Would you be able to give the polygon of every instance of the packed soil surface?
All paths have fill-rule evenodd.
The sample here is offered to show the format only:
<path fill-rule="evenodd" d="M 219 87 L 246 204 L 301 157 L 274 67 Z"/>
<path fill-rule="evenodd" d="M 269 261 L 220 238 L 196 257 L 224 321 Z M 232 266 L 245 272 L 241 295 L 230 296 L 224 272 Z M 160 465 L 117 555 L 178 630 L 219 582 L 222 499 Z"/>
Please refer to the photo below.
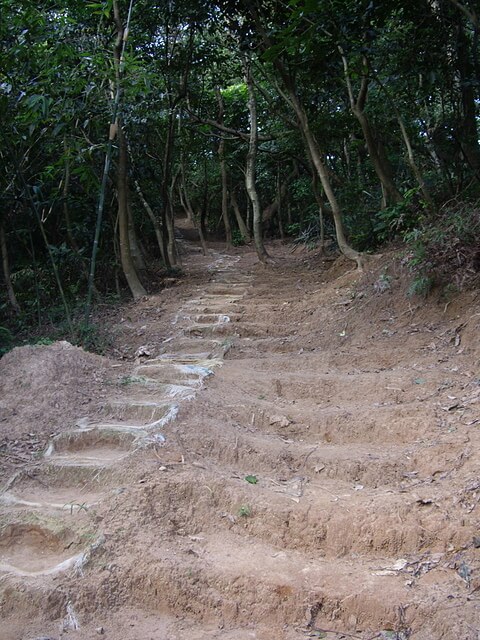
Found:
<path fill-rule="evenodd" d="M 480 425 L 480 304 L 477 290 L 444 300 L 438 293 L 427 300 L 407 297 L 406 270 L 396 252 L 372 258 L 362 274 L 345 260 L 276 243 L 268 247 L 274 263 L 261 266 L 250 248 L 227 251 L 215 245 L 205 257 L 191 238 L 181 242 L 183 273 L 161 292 L 111 312 L 107 318 L 113 342 L 109 357 L 100 358 L 65 343 L 17 349 L 0 360 L 0 455 L 3 483 L 0 499 L 0 637 L 4 640 L 84 640 L 102 636 L 110 640 L 298 640 L 307 638 L 350 639 L 478 640 L 480 629 L 479 433 Z"/>

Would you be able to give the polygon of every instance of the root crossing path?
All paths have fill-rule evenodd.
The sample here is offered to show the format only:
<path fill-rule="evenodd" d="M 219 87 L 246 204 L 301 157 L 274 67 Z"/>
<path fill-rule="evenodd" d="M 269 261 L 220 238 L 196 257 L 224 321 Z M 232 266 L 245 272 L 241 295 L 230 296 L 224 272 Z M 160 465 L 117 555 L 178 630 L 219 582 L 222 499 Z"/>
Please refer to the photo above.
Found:
<path fill-rule="evenodd" d="M 251 254 L 201 256 L 185 244 L 183 257 L 188 277 L 178 287 L 160 321 L 154 312 L 162 295 L 153 296 L 130 310 L 130 331 L 148 345 L 102 403 L 100 418 L 78 418 L 76 426 L 55 436 L 37 463 L 20 470 L 8 480 L 1 494 L 0 581 L 0 637 L 6 640 L 85 639 L 103 635 L 110 640 L 267 640 L 317 638 L 451 640 L 479 638 L 478 423 L 478 382 L 473 349 L 460 346 L 459 317 L 442 315 L 438 309 L 415 309 L 403 298 L 367 279 L 314 255 L 294 256 L 277 246 L 277 265 L 267 269 L 256 264 Z"/>

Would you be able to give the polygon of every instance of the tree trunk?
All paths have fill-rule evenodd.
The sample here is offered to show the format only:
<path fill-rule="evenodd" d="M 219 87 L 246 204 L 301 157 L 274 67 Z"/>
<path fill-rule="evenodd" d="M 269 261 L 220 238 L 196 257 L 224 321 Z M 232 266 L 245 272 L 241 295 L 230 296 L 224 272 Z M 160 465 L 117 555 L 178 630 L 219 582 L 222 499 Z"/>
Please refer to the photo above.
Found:
<path fill-rule="evenodd" d="M 362 254 L 353 249 L 348 243 L 345 235 L 342 212 L 332 187 L 328 170 L 322 159 L 318 143 L 310 129 L 307 114 L 295 91 L 295 86 L 292 78 L 287 71 L 280 59 L 277 58 L 274 63 L 281 76 L 288 95 L 282 92 L 282 96 L 294 111 L 297 117 L 304 141 L 306 147 L 315 169 L 322 185 L 325 195 L 329 202 L 331 209 L 335 227 L 337 243 L 341 252 L 349 259 L 356 262 L 358 268 L 362 268 L 364 260 Z"/>
<path fill-rule="evenodd" d="M 415 161 L 413 150 L 410 139 L 403 120 L 399 114 L 397 118 L 407 150 L 408 157 L 411 168 L 420 189 L 429 208 L 433 211 L 435 206 L 430 193 L 427 188 L 421 172 Z"/>
<path fill-rule="evenodd" d="M 291 181 L 299 175 L 298 164 L 295 161 L 294 168 L 286 178 L 281 185 L 280 190 L 278 190 L 274 201 L 263 210 L 262 219 L 264 223 L 272 219 L 275 214 L 279 208 L 281 200 L 285 197 L 288 187 Z"/>
<path fill-rule="evenodd" d="M 278 200 L 278 205 L 277 212 L 279 232 L 281 240 L 285 240 L 285 237 L 282 216 L 282 201 L 284 197 L 285 191 L 282 195 L 282 188 L 280 172 L 280 166 L 278 163 L 277 167 L 276 186 L 276 191 L 277 193 L 276 197 Z"/>
<path fill-rule="evenodd" d="M 9 263 L 8 250 L 7 246 L 5 229 L 3 220 L 0 220 L 0 251 L 2 259 L 3 274 L 8 297 L 10 303 L 15 313 L 19 314 L 21 313 L 21 309 L 16 297 L 12 284 Z"/>
<path fill-rule="evenodd" d="M 389 161 L 386 155 L 383 145 L 377 137 L 364 111 L 356 108 L 352 110 L 360 124 L 363 132 L 369 155 L 377 175 L 382 185 L 386 198 L 386 205 L 398 203 L 403 199 L 394 182 L 393 177 L 393 172 Z"/>
<path fill-rule="evenodd" d="M 253 214 L 253 229 L 254 241 L 259 261 L 266 262 L 269 257 L 263 242 L 262 215 L 258 193 L 256 187 L 255 167 L 258 142 L 257 111 L 256 100 L 250 66 L 248 62 L 245 62 L 245 73 L 248 92 L 248 105 L 250 121 L 250 131 L 246 170 L 246 187 L 248 195 L 252 204 Z"/>
<path fill-rule="evenodd" d="M 173 176 L 172 176 L 168 191 L 167 228 L 168 234 L 168 254 L 171 267 L 179 264 L 179 255 L 175 235 L 173 195 L 175 191 L 175 187 L 179 174 L 179 169 Z"/>
<path fill-rule="evenodd" d="M 322 254 L 325 250 L 325 237 L 324 214 L 324 203 L 319 190 L 318 177 L 315 171 L 313 171 L 312 186 L 313 193 L 318 206 L 319 214 L 320 238 L 320 248 Z"/>
<path fill-rule="evenodd" d="M 351 248 L 346 239 L 343 222 L 342 213 L 331 184 L 327 169 L 322 160 L 318 144 L 310 129 L 306 113 L 295 93 L 290 90 L 290 98 L 296 113 L 304 139 L 311 157 L 312 161 L 330 205 L 334 222 L 337 242 L 340 250 L 347 258 L 356 262 L 358 267 L 361 268 L 363 264 L 363 258 L 362 254 Z"/>
<path fill-rule="evenodd" d="M 164 242 L 162 229 L 158 218 L 153 211 L 146 199 L 138 181 L 135 177 L 134 179 L 134 186 L 141 203 L 145 210 L 153 226 L 159 250 L 163 262 L 166 263 L 164 252 Z M 130 162 L 133 172 L 135 172 L 135 168 L 133 155 L 131 146 L 128 138 L 124 132 L 125 139 L 127 146 Z"/>
<path fill-rule="evenodd" d="M 164 249 L 164 253 L 167 267 L 175 266 L 176 262 L 174 236 L 174 229 L 173 212 L 170 199 L 171 165 L 172 161 L 174 138 L 174 126 L 172 113 L 170 114 L 167 129 L 163 162 L 163 169 L 161 193 L 162 197 L 162 228 L 166 231 L 163 235 Z"/>
<path fill-rule="evenodd" d="M 225 139 L 221 136 L 218 148 L 218 152 L 220 167 L 222 194 L 222 217 L 224 225 L 227 248 L 232 246 L 232 233 L 228 211 L 228 194 L 227 173 L 225 157 Z M 220 124 L 223 125 L 224 111 L 224 105 L 220 89 L 218 86 L 216 89 L 217 98 L 219 109 L 218 119 Z"/>
<path fill-rule="evenodd" d="M 182 158 L 181 180 L 178 190 L 181 204 L 187 216 L 187 218 L 198 232 L 203 254 L 207 256 L 208 250 L 202 230 L 201 225 L 197 225 L 195 218 L 195 214 L 186 187 L 183 168 L 183 160 Z"/>
<path fill-rule="evenodd" d="M 128 218 L 128 225 L 129 241 L 130 251 L 135 268 L 138 273 L 146 270 L 146 266 L 145 262 L 138 239 L 134 223 L 130 200 L 129 197 L 127 202 Z"/>
<path fill-rule="evenodd" d="M 366 60 L 363 58 L 363 71 L 360 89 L 357 98 L 354 97 L 353 91 L 347 59 L 341 47 L 338 47 L 341 55 L 351 110 L 360 124 L 365 140 L 370 158 L 382 186 L 382 190 L 386 197 L 386 204 L 394 204 L 402 201 L 402 197 L 394 184 L 393 173 L 390 163 L 379 140 L 377 140 L 372 126 L 365 112 L 365 106 L 368 94 L 369 80 L 366 74 Z"/>
<path fill-rule="evenodd" d="M 155 215 L 149 204 L 145 198 L 143 193 L 137 180 L 134 180 L 135 188 L 142 204 L 153 226 L 159 249 L 163 261 L 166 265 L 166 262 L 164 252 L 164 243 L 162 231 L 158 218 Z"/>
<path fill-rule="evenodd" d="M 251 235 L 241 214 L 236 196 L 234 188 L 231 190 L 230 197 L 231 203 L 235 216 L 240 233 L 243 239 L 247 243 L 251 241 Z"/>
<path fill-rule="evenodd" d="M 128 197 L 127 158 L 127 147 L 125 137 L 119 122 L 118 133 L 118 139 L 119 153 L 117 175 L 118 222 L 119 226 L 120 254 L 122 269 L 131 292 L 135 300 L 145 296 L 146 292 L 138 277 L 132 258 L 130 249 L 129 234 Z"/>
<path fill-rule="evenodd" d="M 469 55 L 469 44 L 465 32 L 462 17 L 459 16 L 457 31 L 457 63 L 460 80 L 463 113 L 463 117 L 459 132 L 460 143 L 463 154 L 470 167 L 476 175 L 478 180 L 480 180 L 480 145 L 478 137 L 474 86 L 475 78 L 475 70 Z"/>

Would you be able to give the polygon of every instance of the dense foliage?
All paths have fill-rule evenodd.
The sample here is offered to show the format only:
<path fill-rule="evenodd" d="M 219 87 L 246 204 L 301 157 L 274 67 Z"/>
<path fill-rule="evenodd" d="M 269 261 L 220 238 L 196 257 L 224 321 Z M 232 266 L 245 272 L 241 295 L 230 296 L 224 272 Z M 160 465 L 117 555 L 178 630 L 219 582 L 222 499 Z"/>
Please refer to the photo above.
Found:
<path fill-rule="evenodd" d="M 96 301 L 121 294 L 127 287 L 137 297 L 154 287 L 160 273 L 176 268 L 175 216 L 187 215 L 207 240 L 210 233 L 237 245 L 254 239 L 260 259 L 267 259 L 262 242 L 263 236 L 290 236 L 337 247 L 360 265 L 362 252 L 374 251 L 383 243 L 398 239 L 408 244 L 408 255 L 425 291 L 438 278 L 449 282 L 449 263 L 456 260 L 464 273 L 457 285 L 480 267 L 478 246 L 480 181 L 479 109 L 480 103 L 479 17 L 474 0 L 420 0 L 416 2 L 382 2 L 374 0 L 194 1 L 103 0 L 99 2 L 0 0 L 0 155 L 0 240 L 2 263 L 0 298 L 0 342 L 12 342 L 12 333 L 52 324 L 75 340 L 85 339 L 89 308 L 83 311 L 90 277 L 90 294 Z"/>

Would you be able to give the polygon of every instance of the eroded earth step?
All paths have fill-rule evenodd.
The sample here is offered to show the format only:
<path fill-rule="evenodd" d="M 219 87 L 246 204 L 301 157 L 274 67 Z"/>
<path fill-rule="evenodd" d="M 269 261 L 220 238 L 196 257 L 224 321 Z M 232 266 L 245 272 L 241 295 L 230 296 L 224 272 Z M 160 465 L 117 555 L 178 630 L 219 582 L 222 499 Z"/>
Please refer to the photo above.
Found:
<path fill-rule="evenodd" d="M 182 335 L 181 337 L 177 337 L 174 341 L 167 340 L 162 343 L 161 347 L 164 351 L 163 355 L 174 354 L 182 357 L 185 353 L 191 355 L 195 354 L 200 355 L 207 354 L 207 358 L 212 358 L 214 359 L 221 358 L 225 351 L 228 347 L 228 343 L 222 338 L 217 338 L 199 339 Z"/>
<path fill-rule="evenodd" d="M 79 533 L 78 527 L 74 530 L 60 523 L 24 522 L 19 521 L 4 525 L 0 531 L 0 574 L 32 578 L 57 574 L 75 568 L 80 569 L 84 561 L 86 544 Z M 87 531 L 83 531 L 83 536 L 87 535 Z"/>
<path fill-rule="evenodd" d="M 290 627 L 304 627 L 307 631 L 327 629 L 369 637 L 382 631 L 427 632 L 435 634 L 424 638 L 442 637 L 434 632 L 443 627 L 446 639 L 454 629 L 466 628 L 462 621 L 475 614 L 475 603 L 469 602 L 463 586 L 459 585 L 455 574 L 433 569 L 416 580 L 414 588 L 408 575 L 380 557 L 368 561 L 362 558 L 329 560 L 291 550 L 287 552 L 258 540 L 247 540 L 231 532 L 204 536 L 201 531 L 196 535 L 177 540 L 175 558 L 168 543 L 152 545 L 148 558 L 142 557 L 116 577 L 125 584 L 129 600 L 149 611 L 187 612 L 202 621 L 214 619 L 223 627 L 257 625 L 266 619 L 277 633 Z M 451 593 L 463 609 L 444 611 L 448 600 L 445 593 Z M 431 593 L 432 572 L 438 583 L 440 591 Z M 96 605 L 105 605 L 101 600 Z"/>
<path fill-rule="evenodd" d="M 285 439 L 300 440 L 314 445 L 320 442 L 331 444 L 359 443 L 369 441 L 386 443 L 405 443 L 412 442 L 412 429 L 416 431 L 418 441 L 424 438 L 427 433 L 438 432 L 436 416 L 434 409 L 426 407 L 421 413 L 416 402 L 405 403 L 401 405 L 393 403 L 359 407 L 355 402 L 323 406 L 311 400 L 297 400 L 293 402 L 279 398 L 273 402 L 261 402 L 257 399 L 250 404 L 235 405 L 229 404 L 216 407 L 217 414 L 223 415 L 228 412 L 230 418 L 242 425 L 249 426 L 271 435 L 277 435 Z"/>
<path fill-rule="evenodd" d="M 229 371 L 229 379 L 234 385 L 236 376 L 245 392 L 255 397 L 262 396 L 268 400 L 275 400 L 279 397 L 287 401 L 309 400 L 320 408 L 328 406 L 350 406 L 355 402 L 357 406 L 379 406 L 386 403 L 401 405 L 410 402 L 422 402 L 437 396 L 445 378 L 442 373 L 429 372 L 428 376 L 419 377 L 419 374 L 411 371 L 385 371 L 380 373 L 323 371 L 307 367 L 297 372 L 283 372 L 279 366 L 275 371 L 253 370 L 249 380 L 245 381 L 242 371 Z M 243 325 L 235 329 L 241 332 Z"/>
<path fill-rule="evenodd" d="M 93 506 L 97 505 L 108 496 L 122 491 L 122 473 L 120 469 L 110 469 L 75 466 L 63 467 L 46 463 L 34 468 L 21 471 L 12 477 L 0 494 L 0 502 L 6 507 L 19 509 L 42 510 L 46 513 L 51 511 L 59 510 L 81 515 Z"/>
<path fill-rule="evenodd" d="M 203 460 L 218 464 L 231 466 L 236 465 L 238 469 L 255 470 L 259 473 L 271 473 L 275 471 L 282 474 L 297 473 L 312 475 L 321 474 L 324 478 L 336 479 L 375 488 L 382 485 L 393 487 L 398 486 L 408 473 L 416 473 L 422 479 L 423 456 L 418 454 L 414 455 L 407 446 L 391 445 L 387 449 L 382 445 L 355 444 L 351 445 L 308 444 L 301 442 L 285 441 L 279 437 L 273 437 L 259 433 L 251 433 L 240 428 L 234 429 L 225 429 L 224 423 L 219 424 L 211 419 L 202 419 L 201 428 L 191 427 L 188 438 L 188 452 L 191 457 L 199 462 Z M 445 456 L 449 456 L 449 449 L 446 445 L 443 452 Z M 451 468 L 445 462 L 445 470 Z"/>
<path fill-rule="evenodd" d="M 412 568 L 416 563 L 447 564 L 455 554 L 474 549 L 477 526 L 475 517 L 469 515 L 462 503 L 451 507 L 460 490 L 448 492 L 443 484 L 418 486 L 409 492 L 397 493 L 381 488 L 373 490 L 357 485 L 292 475 L 288 477 L 233 474 L 226 476 L 215 471 L 205 471 L 192 481 L 191 471 L 172 470 L 163 472 L 156 482 L 145 487 L 146 494 L 139 503 L 138 518 L 147 524 L 168 512 L 173 499 L 176 505 L 175 519 L 178 530 L 193 537 L 200 530 L 210 534 L 231 530 L 237 534 L 255 540 L 261 539 L 286 550 L 304 550 L 329 558 L 360 555 L 367 557 L 382 555 L 389 558 L 393 565 L 398 558 L 405 558 Z M 246 478 L 255 478 L 255 484 L 249 484 Z"/>
<path fill-rule="evenodd" d="M 136 367 L 134 372 L 136 376 L 141 376 L 149 378 L 165 384 L 171 384 L 175 385 L 180 384 L 198 387 L 202 385 L 204 379 L 214 373 L 215 360 L 208 361 L 208 366 L 204 366 L 197 364 L 177 364 L 161 359 L 151 360 Z"/>
<path fill-rule="evenodd" d="M 124 425 L 107 425 L 98 427 L 94 426 L 79 428 L 64 432 L 53 438 L 45 454 L 45 460 L 50 464 L 64 466 L 83 466 L 106 467 L 116 464 L 127 458 L 130 453 L 141 445 L 141 441 L 148 433 L 140 432 L 138 428 L 130 429 L 124 428 Z"/>
<path fill-rule="evenodd" d="M 139 428 L 149 429 L 154 428 L 160 428 L 175 418 L 178 411 L 178 404 L 165 401 L 157 401 L 145 398 L 141 399 L 125 397 L 112 399 L 105 401 L 102 412 L 107 420 L 121 420 L 123 423 L 128 420 L 132 429 Z M 87 420 L 76 422 L 80 426 L 88 424 L 88 418 Z"/>

